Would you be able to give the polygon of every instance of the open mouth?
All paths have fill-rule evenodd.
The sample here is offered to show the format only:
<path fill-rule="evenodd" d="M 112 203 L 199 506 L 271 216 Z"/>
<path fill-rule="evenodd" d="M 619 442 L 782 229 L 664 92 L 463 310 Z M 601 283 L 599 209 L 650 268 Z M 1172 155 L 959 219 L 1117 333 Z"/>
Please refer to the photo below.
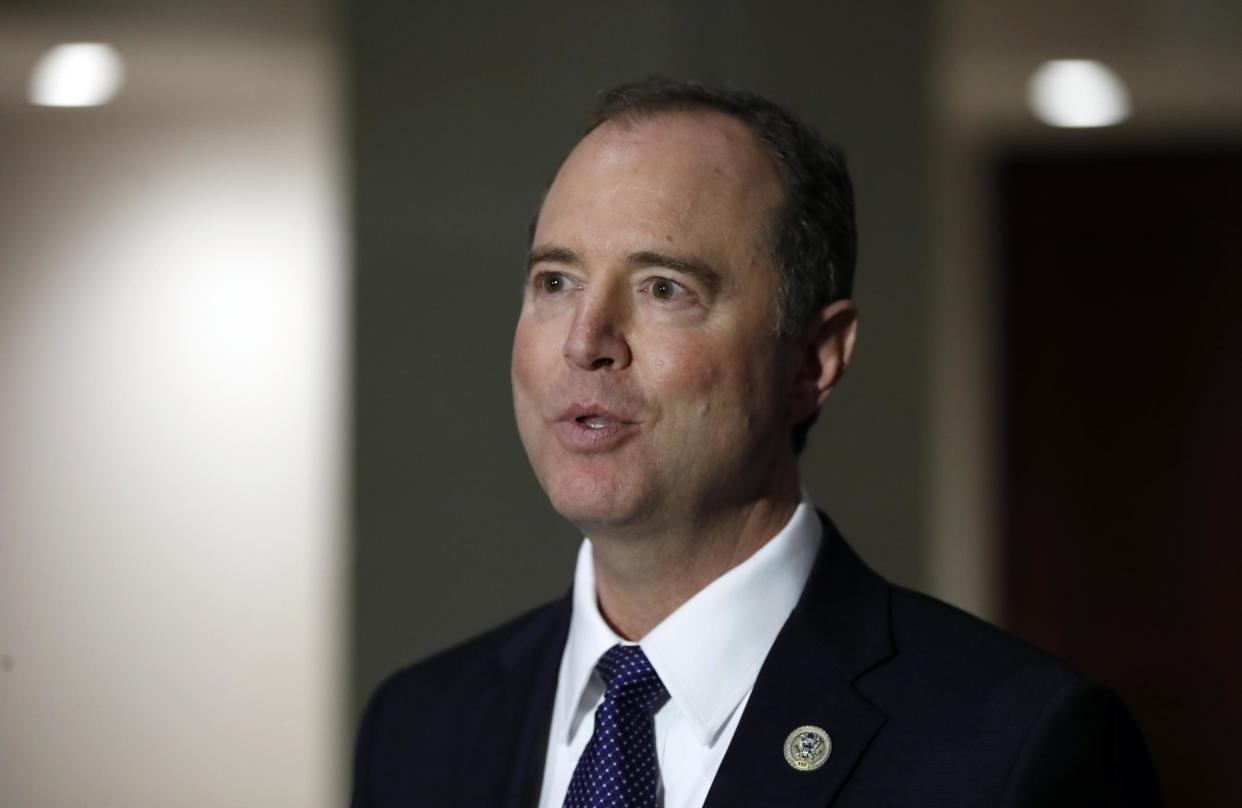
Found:
<path fill-rule="evenodd" d="M 620 415 L 597 401 L 571 404 L 556 417 L 554 428 L 563 446 L 571 451 L 588 454 L 605 452 L 616 448 L 640 433 L 642 420 L 628 413 Z"/>
<path fill-rule="evenodd" d="M 596 410 L 592 407 L 578 410 L 579 414 L 568 413 L 556 423 L 555 428 L 564 446 L 572 451 L 590 454 L 610 451 L 638 434 L 640 427 L 637 422 L 624 419 L 606 411 Z"/>

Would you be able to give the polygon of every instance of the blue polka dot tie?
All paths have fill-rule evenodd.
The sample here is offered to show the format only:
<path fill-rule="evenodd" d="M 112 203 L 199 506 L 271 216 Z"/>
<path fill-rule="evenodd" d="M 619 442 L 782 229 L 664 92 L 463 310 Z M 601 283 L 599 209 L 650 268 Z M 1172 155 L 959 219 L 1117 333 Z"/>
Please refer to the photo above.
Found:
<path fill-rule="evenodd" d="M 564 803 L 564 808 L 656 808 L 659 776 L 654 730 L 653 713 L 668 699 L 668 693 L 640 647 L 617 645 L 608 649 L 595 668 L 607 686 L 604 699 L 596 710 L 594 731 L 575 768 Z"/>

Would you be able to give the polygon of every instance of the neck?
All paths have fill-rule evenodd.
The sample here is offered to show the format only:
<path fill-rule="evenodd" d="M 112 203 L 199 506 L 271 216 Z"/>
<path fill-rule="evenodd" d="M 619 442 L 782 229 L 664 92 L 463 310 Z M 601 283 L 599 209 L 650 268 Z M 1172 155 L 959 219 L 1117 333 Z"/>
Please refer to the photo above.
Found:
<path fill-rule="evenodd" d="M 782 492 L 726 509 L 714 509 L 710 518 L 693 520 L 690 524 L 647 534 L 640 539 L 632 537 L 591 536 L 596 589 L 601 614 L 618 634 L 628 640 L 637 641 L 708 584 L 741 563 L 772 539 L 790 519 L 800 499 L 796 480 Z"/>

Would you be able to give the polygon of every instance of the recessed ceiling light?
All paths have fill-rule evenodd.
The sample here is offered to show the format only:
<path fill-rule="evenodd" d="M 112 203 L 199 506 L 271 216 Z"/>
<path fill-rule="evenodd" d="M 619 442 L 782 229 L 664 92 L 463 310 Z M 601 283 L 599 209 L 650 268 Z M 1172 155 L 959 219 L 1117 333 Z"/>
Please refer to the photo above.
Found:
<path fill-rule="evenodd" d="M 1029 81 L 1027 99 L 1032 112 L 1044 123 L 1060 127 L 1099 127 L 1117 124 L 1129 117 L 1131 110 L 1129 93 L 1119 76 L 1108 66 L 1093 60 L 1073 59 L 1046 61 L 1033 73 Z"/>
<path fill-rule="evenodd" d="M 71 107 L 97 106 L 108 103 L 119 91 L 123 82 L 124 71 L 121 58 L 112 46 L 102 43 L 68 43 L 55 46 L 45 53 L 34 66 L 29 83 L 28 96 L 31 103 L 44 106 Z"/>

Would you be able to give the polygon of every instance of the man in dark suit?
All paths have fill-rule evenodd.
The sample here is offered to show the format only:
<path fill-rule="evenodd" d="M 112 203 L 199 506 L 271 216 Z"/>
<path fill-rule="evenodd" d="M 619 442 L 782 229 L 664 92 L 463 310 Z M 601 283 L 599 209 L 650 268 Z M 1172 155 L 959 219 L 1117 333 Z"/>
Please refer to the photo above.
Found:
<path fill-rule="evenodd" d="M 532 234 L 526 289 L 513 347 L 512 378 L 517 425 L 532 466 L 555 509 L 585 534 L 570 596 L 389 678 L 371 699 L 358 737 L 354 808 L 409 806 L 929 806 L 1156 805 L 1158 790 L 1140 734 L 1116 697 L 1038 651 L 946 605 L 890 585 L 867 569 L 800 488 L 797 461 L 808 430 L 850 361 L 858 318 L 850 297 L 855 252 L 852 190 L 842 156 L 784 110 L 752 95 L 657 79 L 612 90 L 549 189 Z"/>

